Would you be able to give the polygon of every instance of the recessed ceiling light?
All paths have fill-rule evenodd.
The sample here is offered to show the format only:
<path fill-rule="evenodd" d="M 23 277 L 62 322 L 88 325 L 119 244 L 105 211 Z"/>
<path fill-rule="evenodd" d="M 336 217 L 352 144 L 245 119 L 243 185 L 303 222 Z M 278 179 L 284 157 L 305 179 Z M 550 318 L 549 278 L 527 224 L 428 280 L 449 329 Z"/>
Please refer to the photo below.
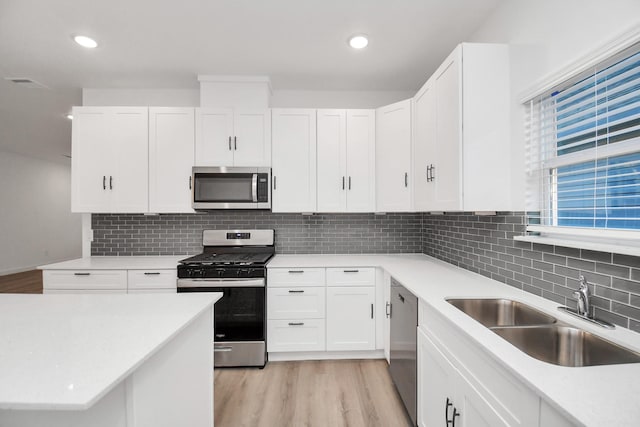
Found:
<path fill-rule="evenodd" d="M 362 34 L 352 36 L 349 40 L 349 44 L 352 48 L 357 49 L 361 49 L 367 46 L 368 44 L 368 40 L 367 36 Z"/>
<path fill-rule="evenodd" d="M 81 35 L 77 35 L 73 37 L 73 39 L 77 44 L 86 48 L 96 48 L 98 44 L 95 40 L 89 37 Z"/>
<path fill-rule="evenodd" d="M 68 114 L 66 117 L 67 119 L 72 120 L 73 120 L 73 116 L 72 114 Z"/>

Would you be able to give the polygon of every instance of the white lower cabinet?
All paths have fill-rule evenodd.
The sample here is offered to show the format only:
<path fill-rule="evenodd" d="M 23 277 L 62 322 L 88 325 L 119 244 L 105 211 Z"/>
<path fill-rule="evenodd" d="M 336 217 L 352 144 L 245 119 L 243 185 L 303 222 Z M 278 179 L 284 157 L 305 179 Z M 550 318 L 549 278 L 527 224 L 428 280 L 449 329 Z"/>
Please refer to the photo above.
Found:
<path fill-rule="evenodd" d="M 267 289 L 267 298 L 269 302 L 269 319 L 316 319 L 325 317 L 325 287 L 279 287 Z"/>
<path fill-rule="evenodd" d="M 267 322 L 267 348 L 268 352 L 289 352 L 312 351 L 325 351 L 325 323 L 324 319 L 295 319 L 281 320 L 269 319 Z"/>
<path fill-rule="evenodd" d="M 441 426 L 446 427 L 450 425 L 466 426 L 499 427 L 509 425 L 453 365 L 421 328 L 418 329 L 418 425 L 426 427 Z"/>
<path fill-rule="evenodd" d="M 327 287 L 327 310 L 326 314 L 327 334 L 327 351 L 375 350 L 375 319 L 374 315 L 375 287 L 344 286 L 342 287 Z"/>
<path fill-rule="evenodd" d="M 50 294 L 75 293 L 177 293 L 177 277 L 176 268 L 168 269 L 134 270 L 43 270 L 43 293 Z"/>

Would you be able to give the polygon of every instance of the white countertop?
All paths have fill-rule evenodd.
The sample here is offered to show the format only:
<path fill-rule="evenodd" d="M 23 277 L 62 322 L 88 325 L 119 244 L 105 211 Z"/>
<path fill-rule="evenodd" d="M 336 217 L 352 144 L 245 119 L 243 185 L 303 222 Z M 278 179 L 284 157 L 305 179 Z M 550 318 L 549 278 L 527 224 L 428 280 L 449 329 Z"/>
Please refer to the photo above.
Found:
<path fill-rule="evenodd" d="M 332 267 L 381 267 L 422 300 L 437 310 L 505 367 L 535 391 L 550 404 L 575 422 L 591 426 L 640 426 L 640 363 L 576 368 L 558 366 L 539 361 L 527 355 L 445 301 L 448 297 L 506 297 L 526 303 L 552 315 L 562 322 L 575 325 L 624 346 L 640 351 L 640 334 L 620 327 L 610 331 L 572 317 L 557 310 L 558 304 L 499 282 L 424 255 L 417 254 L 397 255 L 277 255 L 268 263 L 268 268 L 287 267 L 291 268 Z"/>
<path fill-rule="evenodd" d="M 0 294 L 0 409 L 30 409 L 82 410 L 90 407 L 132 372 L 221 297 L 221 293 L 199 293 L 193 294 L 93 295 L 36 295 Z"/>
<path fill-rule="evenodd" d="M 169 269 L 176 268 L 179 261 L 190 256 L 188 255 L 182 255 L 178 256 L 100 256 L 81 258 L 50 264 L 39 266 L 38 269 L 45 270 L 125 270 L 148 269 Z"/>

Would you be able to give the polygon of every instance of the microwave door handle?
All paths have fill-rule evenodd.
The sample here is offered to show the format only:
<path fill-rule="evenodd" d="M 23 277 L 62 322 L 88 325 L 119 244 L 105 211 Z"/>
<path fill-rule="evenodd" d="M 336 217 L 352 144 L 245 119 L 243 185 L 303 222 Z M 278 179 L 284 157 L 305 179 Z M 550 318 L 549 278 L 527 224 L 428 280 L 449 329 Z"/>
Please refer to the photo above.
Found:
<path fill-rule="evenodd" d="M 252 198 L 254 203 L 257 203 L 258 201 L 257 188 L 258 178 L 258 174 L 256 173 L 254 173 L 252 177 Z"/>

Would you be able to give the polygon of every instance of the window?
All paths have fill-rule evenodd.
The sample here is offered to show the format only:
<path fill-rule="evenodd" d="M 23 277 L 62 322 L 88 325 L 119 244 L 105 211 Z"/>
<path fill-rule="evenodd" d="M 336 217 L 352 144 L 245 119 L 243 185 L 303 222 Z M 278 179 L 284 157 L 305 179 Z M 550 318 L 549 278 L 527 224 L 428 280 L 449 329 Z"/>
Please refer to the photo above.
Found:
<path fill-rule="evenodd" d="M 578 229 L 640 230 L 640 44 L 630 48 L 527 103 L 527 205 L 530 231 L 547 231 L 571 233 Z"/>

